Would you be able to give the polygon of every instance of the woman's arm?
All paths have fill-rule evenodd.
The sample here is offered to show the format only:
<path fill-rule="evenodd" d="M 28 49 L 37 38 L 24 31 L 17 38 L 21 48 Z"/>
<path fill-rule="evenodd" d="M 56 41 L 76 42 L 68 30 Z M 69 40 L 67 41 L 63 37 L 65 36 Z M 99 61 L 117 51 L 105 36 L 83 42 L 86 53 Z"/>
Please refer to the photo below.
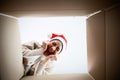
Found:
<path fill-rule="evenodd" d="M 46 74 L 50 73 L 53 68 L 53 66 L 49 61 L 50 59 L 55 60 L 57 60 L 57 57 L 55 55 L 51 55 L 45 58 L 45 59 L 41 61 L 35 69 L 35 71 L 34 75 L 39 75 Z"/>
<path fill-rule="evenodd" d="M 34 56 L 43 54 L 43 49 L 39 43 L 37 42 L 28 42 L 30 43 L 26 43 L 22 45 L 22 50 L 23 56 Z"/>

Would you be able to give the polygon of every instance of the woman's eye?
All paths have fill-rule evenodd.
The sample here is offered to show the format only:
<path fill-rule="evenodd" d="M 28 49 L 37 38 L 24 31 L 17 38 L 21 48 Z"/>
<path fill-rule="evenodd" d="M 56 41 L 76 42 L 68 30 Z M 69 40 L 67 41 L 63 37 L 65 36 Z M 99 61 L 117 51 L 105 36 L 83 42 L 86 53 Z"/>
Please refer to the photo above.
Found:
<path fill-rule="evenodd" d="M 56 49 L 58 52 L 60 48 L 58 47 Z"/>
<path fill-rule="evenodd" d="M 54 46 L 58 45 L 54 42 L 51 44 Z"/>

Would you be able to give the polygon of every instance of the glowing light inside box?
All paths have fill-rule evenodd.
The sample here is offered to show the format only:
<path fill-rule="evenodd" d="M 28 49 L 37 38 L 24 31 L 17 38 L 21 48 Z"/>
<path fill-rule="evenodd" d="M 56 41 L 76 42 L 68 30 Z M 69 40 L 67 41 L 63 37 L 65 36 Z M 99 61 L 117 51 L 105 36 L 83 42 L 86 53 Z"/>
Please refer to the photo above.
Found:
<path fill-rule="evenodd" d="M 40 17 L 34 18 L 36 17 L 32 17 L 26 18 L 28 17 L 19 18 L 19 24 L 21 40 L 21 43 L 29 42 L 35 40 L 33 41 L 37 41 L 41 43 L 43 40 L 47 40 L 49 39 L 48 36 L 49 33 L 53 33 L 64 34 L 66 37 L 68 41 L 68 43 L 67 50 L 60 54 L 58 58 L 58 61 L 54 64 L 55 66 L 51 74 L 56 74 L 73 73 L 87 73 L 87 52 L 86 35 L 86 17 L 76 16 L 73 16 L 69 17 Z"/>

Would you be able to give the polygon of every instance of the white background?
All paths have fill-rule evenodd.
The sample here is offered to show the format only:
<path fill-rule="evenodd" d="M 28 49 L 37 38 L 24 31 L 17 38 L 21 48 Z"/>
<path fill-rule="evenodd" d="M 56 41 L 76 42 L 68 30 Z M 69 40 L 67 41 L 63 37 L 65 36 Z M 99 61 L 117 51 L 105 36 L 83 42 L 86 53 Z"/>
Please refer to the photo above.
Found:
<path fill-rule="evenodd" d="M 49 32 L 50 33 L 64 34 L 67 39 L 68 43 L 67 50 L 61 53 L 60 52 L 59 58 L 57 62 L 55 62 L 55 68 L 53 70 L 52 74 L 56 74 L 71 73 L 87 73 L 87 60 L 86 37 L 86 17 L 74 16 L 70 16 L 72 17 L 49 17 L 31 18 L 33 17 L 29 18 L 25 17 L 23 18 L 19 18 L 19 24 L 21 39 L 21 44 L 27 42 L 33 41 L 37 41 L 41 43 L 44 40 L 50 39 L 48 37 Z"/>

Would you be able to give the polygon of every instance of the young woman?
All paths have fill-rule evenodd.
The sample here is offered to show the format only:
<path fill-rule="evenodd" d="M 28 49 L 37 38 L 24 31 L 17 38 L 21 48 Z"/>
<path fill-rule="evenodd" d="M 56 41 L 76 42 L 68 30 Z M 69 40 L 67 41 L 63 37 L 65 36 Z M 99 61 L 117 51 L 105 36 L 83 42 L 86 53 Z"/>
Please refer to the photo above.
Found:
<path fill-rule="evenodd" d="M 50 73 L 53 67 L 52 63 L 54 62 L 52 61 L 57 61 L 57 57 L 59 53 L 60 55 L 61 50 L 62 52 L 65 47 L 67 43 L 67 42 L 66 38 L 62 35 L 52 34 L 52 36 L 51 36 L 49 41 L 43 42 L 41 46 L 38 42 L 33 42 L 27 43 L 22 45 L 23 61 L 24 66 L 25 70 L 25 76 L 28 75 L 45 75 Z"/>

